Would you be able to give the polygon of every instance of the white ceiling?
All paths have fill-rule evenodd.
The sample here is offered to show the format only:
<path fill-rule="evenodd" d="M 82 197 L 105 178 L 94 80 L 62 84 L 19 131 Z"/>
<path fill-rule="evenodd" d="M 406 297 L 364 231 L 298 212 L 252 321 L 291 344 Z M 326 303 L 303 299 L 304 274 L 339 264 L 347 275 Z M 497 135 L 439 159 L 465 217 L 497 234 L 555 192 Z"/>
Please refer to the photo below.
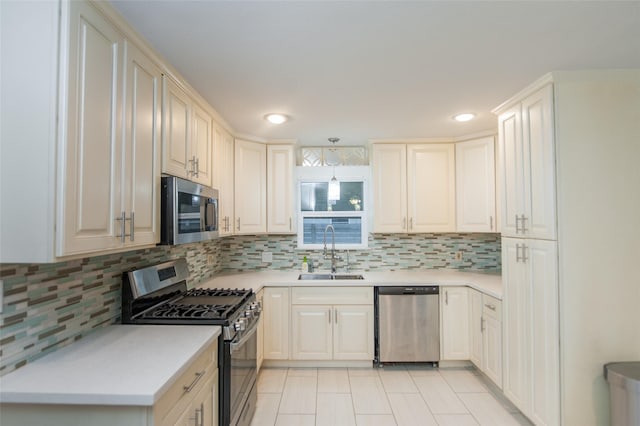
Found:
<path fill-rule="evenodd" d="M 640 1 L 615 2 L 497 1 L 220 1 L 140 0 L 112 2 L 117 9 L 186 79 L 238 133 L 269 139 L 295 139 L 306 145 L 325 144 L 328 137 L 340 137 L 344 145 L 360 145 L 370 139 L 458 137 L 496 128 L 496 118 L 489 111 L 543 74 L 555 70 L 603 68 L 640 68 Z M 292 116 L 289 122 L 276 127 L 262 119 L 267 112 L 281 112 Z M 454 114 L 469 111 L 478 114 L 477 120 L 458 124 L 451 119 Z"/>

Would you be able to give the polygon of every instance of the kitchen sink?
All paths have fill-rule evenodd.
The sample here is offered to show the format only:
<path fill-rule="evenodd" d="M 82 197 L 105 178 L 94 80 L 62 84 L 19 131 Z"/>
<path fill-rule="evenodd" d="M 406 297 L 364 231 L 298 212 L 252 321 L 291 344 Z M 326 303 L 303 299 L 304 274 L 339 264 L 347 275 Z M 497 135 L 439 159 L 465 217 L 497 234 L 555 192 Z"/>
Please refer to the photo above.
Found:
<path fill-rule="evenodd" d="M 364 278 L 362 275 L 358 274 L 300 274 L 297 280 L 363 280 Z"/>

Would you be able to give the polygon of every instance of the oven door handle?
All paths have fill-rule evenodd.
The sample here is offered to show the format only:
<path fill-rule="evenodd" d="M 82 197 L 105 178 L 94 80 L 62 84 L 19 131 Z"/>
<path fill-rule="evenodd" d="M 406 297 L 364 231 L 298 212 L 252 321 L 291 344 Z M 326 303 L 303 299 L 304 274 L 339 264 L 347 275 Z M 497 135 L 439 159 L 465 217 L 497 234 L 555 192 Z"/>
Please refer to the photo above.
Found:
<path fill-rule="evenodd" d="M 244 344 L 247 340 L 251 338 L 256 331 L 260 320 L 256 320 L 251 326 L 244 334 L 240 340 L 236 342 L 237 341 L 232 341 L 230 345 L 230 350 L 232 353 Z"/>

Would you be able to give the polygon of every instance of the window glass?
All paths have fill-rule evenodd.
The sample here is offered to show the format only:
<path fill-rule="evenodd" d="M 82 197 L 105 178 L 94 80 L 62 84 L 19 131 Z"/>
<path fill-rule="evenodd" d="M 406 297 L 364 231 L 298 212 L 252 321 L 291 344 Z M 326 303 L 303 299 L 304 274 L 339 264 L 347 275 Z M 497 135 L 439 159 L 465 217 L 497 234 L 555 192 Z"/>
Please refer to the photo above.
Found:
<path fill-rule="evenodd" d="M 329 224 L 333 225 L 335 232 L 335 241 L 336 245 L 345 244 L 361 244 L 362 236 L 362 217 L 303 217 L 303 244 L 323 244 L 323 240 L 326 228 Z M 329 229 L 326 236 L 326 242 L 328 246 L 332 243 L 332 234 Z"/>
<path fill-rule="evenodd" d="M 319 212 L 332 211 L 337 211 L 341 212 L 350 211 L 363 211 L 365 207 L 363 203 L 363 182 L 339 182 L 340 188 L 340 198 L 337 200 L 328 200 L 328 182 L 302 182 L 300 185 L 300 208 L 302 212 L 309 211 Z"/>

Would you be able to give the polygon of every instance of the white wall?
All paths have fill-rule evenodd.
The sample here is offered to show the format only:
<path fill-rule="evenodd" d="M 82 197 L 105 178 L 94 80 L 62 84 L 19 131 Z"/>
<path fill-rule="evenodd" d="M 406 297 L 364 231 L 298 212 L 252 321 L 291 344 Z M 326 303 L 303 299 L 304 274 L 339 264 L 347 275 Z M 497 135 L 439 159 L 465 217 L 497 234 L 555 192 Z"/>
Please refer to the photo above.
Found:
<path fill-rule="evenodd" d="M 608 425 L 609 421 L 608 387 L 603 375 L 603 365 L 609 361 L 640 361 L 640 70 L 609 73 L 594 72 L 554 73 L 556 93 L 556 135 L 558 171 L 558 196 L 561 327 L 561 381 L 563 400 L 563 425 Z"/>

